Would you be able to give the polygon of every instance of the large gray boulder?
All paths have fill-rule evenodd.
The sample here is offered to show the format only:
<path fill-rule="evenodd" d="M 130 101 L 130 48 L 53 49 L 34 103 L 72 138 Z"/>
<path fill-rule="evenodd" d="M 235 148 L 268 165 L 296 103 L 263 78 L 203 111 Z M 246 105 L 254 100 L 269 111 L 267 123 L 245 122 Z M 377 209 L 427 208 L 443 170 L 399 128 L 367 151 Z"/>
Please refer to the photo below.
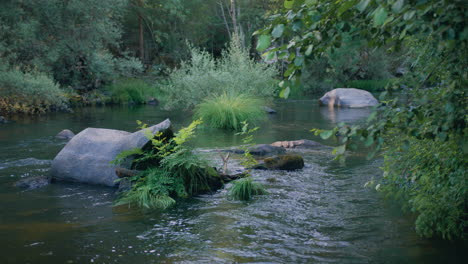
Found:
<path fill-rule="evenodd" d="M 115 179 L 118 179 L 115 170 L 117 166 L 109 163 L 122 151 L 138 147 L 142 148 L 149 140 L 145 135 L 144 129 L 131 134 L 125 131 L 97 128 L 87 128 L 72 138 L 62 150 L 58 154 L 52 162 L 51 174 L 53 179 L 116 187 Z M 153 134 L 170 128 L 171 124 L 170 119 L 166 120 L 154 126 L 148 128 Z"/>
<path fill-rule="evenodd" d="M 338 88 L 326 93 L 323 97 L 322 96 L 319 100 L 320 105 L 324 105 L 333 106 L 354 108 L 369 107 L 374 106 L 378 104 L 378 100 L 370 93 L 364 90 L 357 89 L 353 88 Z"/>

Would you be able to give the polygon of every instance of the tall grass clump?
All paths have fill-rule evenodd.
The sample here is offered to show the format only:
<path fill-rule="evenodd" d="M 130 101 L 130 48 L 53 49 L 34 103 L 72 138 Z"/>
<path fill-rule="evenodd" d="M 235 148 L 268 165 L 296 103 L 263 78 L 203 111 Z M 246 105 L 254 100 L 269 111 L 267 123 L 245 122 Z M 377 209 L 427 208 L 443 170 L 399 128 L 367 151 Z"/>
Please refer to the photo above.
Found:
<path fill-rule="evenodd" d="M 235 200 L 246 201 L 250 201 L 253 197 L 255 195 L 262 195 L 267 194 L 267 192 L 262 184 L 253 181 L 251 176 L 250 176 L 232 182 L 232 185 L 229 190 L 228 197 Z"/>
<path fill-rule="evenodd" d="M 191 56 L 190 61 L 182 62 L 179 68 L 171 72 L 169 76 L 169 83 L 162 88 L 168 95 L 168 101 L 165 107 L 170 108 L 180 107 L 183 108 L 191 108 L 206 100 L 204 99 L 220 96 L 225 93 L 239 94 L 243 94 L 256 97 L 267 98 L 272 97 L 276 88 L 276 82 L 274 78 L 277 74 L 276 69 L 270 65 L 256 62 L 249 57 L 248 52 L 240 46 L 237 38 L 233 38 L 229 46 L 222 54 L 221 59 L 216 59 L 209 53 L 192 47 L 190 50 Z"/>
<path fill-rule="evenodd" d="M 53 80 L 43 73 L 25 73 L 18 70 L 6 70 L 4 71 L 0 71 L 0 112 L 9 113 L 28 113 L 26 114 L 42 113 L 53 110 L 64 108 L 67 101 L 60 88 Z"/>
<path fill-rule="evenodd" d="M 251 97 L 244 94 L 237 95 L 224 93 L 224 94 L 207 99 L 196 107 L 195 116 L 204 120 L 207 125 L 212 127 L 224 129 L 240 130 L 242 127 L 242 122 L 245 121 L 249 123 L 255 123 L 261 120 L 266 116 L 265 112 L 262 108 L 263 100 Z"/>
<path fill-rule="evenodd" d="M 127 104 L 131 103 L 138 104 L 143 104 L 147 102 L 151 97 L 156 97 L 158 93 L 156 88 L 149 85 L 144 81 L 137 79 L 130 78 L 128 79 L 121 80 L 107 87 L 107 89 L 111 95 L 111 102 L 119 104 Z"/>

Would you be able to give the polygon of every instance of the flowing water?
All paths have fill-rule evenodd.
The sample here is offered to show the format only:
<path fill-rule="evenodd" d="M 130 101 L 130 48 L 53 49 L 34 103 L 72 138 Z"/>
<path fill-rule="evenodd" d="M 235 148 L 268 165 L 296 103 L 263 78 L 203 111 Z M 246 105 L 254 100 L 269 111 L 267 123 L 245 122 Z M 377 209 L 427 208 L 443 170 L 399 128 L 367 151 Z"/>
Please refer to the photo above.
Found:
<path fill-rule="evenodd" d="M 111 206 L 115 196 L 113 189 L 79 184 L 55 183 L 38 190 L 22 191 L 11 185 L 21 178 L 48 174 L 51 161 L 66 143 L 53 137 L 65 127 L 77 133 L 87 127 L 99 127 L 135 131 L 137 119 L 152 125 L 169 117 L 176 129 L 191 122 L 191 115 L 185 112 L 165 111 L 153 106 L 135 107 L 105 107 L 76 109 L 74 113 L 59 113 L 31 118 L 12 117 L 14 122 L 0 125 L 0 263 L 245 263 L 462 263 L 467 260 L 466 244 L 418 238 L 413 229 L 413 218 L 400 212 L 396 205 L 373 190 L 362 188 L 365 182 L 380 175 L 381 160 L 366 161 L 364 151 L 351 153 L 345 165 L 334 162 L 328 148 L 301 152 L 305 159 L 306 166 L 303 170 L 292 172 L 255 172 L 253 177 L 267 186 L 269 194 L 247 203 L 226 200 L 226 190 L 180 202 L 170 210 L 146 212 L 132 208 Z M 255 136 L 256 143 L 269 143 L 280 140 L 314 139 L 309 130 L 313 128 L 329 128 L 340 122 L 359 123 L 365 120 L 369 110 L 319 108 L 314 101 L 289 101 L 276 104 L 277 114 L 270 116 Z M 231 132 L 206 129 L 199 132 L 194 144 L 200 148 L 206 149 L 240 145 L 242 140 Z"/>

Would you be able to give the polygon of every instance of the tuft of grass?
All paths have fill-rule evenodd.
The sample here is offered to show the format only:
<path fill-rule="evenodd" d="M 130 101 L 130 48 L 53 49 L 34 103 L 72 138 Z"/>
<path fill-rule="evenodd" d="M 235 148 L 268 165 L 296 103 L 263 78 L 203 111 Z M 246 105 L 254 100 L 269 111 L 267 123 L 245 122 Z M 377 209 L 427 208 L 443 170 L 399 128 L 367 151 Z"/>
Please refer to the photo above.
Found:
<path fill-rule="evenodd" d="M 126 104 L 130 103 L 139 104 L 145 104 L 149 99 L 158 95 L 158 92 L 156 88 L 149 85 L 143 80 L 136 79 L 130 78 L 132 79 L 125 79 L 117 82 L 107 87 L 107 89 L 111 94 L 111 103 Z"/>
<path fill-rule="evenodd" d="M 242 122 L 256 123 L 265 118 L 266 114 L 262 107 L 265 103 L 261 100 L 244 94 L 236 95 L 224 93 L 213 98 L 207 99 L 196 107 L 195 116 L 204 120 L 207 125 L 211 127 L 224 129 L 239 130 L 243 127 Z"/>
<path fill-rule="evenodd" d="M 235 200 L 248 201 L 252 199 L 254 195 L 262 195 L 267 194 L 267 192 L 262 184 L 253 181 L 251 176 L 244 178 L 232 182 L 232 186 L 229 190 L 228 197 Z"/>

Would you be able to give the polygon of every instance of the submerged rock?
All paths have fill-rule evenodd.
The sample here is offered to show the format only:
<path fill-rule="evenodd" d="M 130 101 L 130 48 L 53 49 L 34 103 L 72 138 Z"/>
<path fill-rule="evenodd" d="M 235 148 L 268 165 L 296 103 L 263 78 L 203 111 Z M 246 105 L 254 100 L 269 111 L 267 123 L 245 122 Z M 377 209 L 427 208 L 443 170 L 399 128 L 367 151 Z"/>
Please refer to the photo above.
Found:
<path fill-rule="evenodd" d="M 308 149 L 313 148 L 324 147 L 324 145 L 314 141 L 303 139 L 299 140 L 291 141 L 278 141 L 271 144 L 269 144 L 276 147 L 280 147 L 288 149 L 289 148 Z"/>
<path fill-rule="evenodd" d="M 327 92 L 324 96 L 319 99 L 319 104 L 323 105 L 354 108 L 369 107 L 374 106 L 378 104 L 378 100 L 370 93 L 364 90 L 357 89 L 353 88 L 338 88 L 331 91 Z"/>
<path fill-rule="evenodd" d="M 69 140 L 75 136 L 75 135 L 72 131 L 68 129 L 65 129 L 63 130 L 56 135 L 55 137 L 59 139 L 64 139 Z"/>
<path fill-rule="evenodd" d="M 25 190 L 32 190 L 36 189 L 41 188 L 50 184 L 51 182 L 51 177 L 47 176 L 38 176 L 34 177 L 30 177 L 22 179 L 18 181 L 14 184 L 14 186 Z"/>
<path fill-rule="evenodd" d="M 294 154 L 285 154 L 287 155 L 282 155 L 266 158 L 264 159 L 262 163 L 256 165 L 251 169 L 268 170 L 287 170 L 289 171 L 301 169 L 304 167 L 304 161 L 302 157 L 302 156 Z"/>
<path fill-rule="evenodd" d="M 284 148 L 267 144 L 261 144 L 254 146 L 249 149 L 249 152 L 253 155 L 261 156 L 272 155 L 282 154 L 286 152 L 286 151 Z"/>
<path fill-rule="evenodd" d="M 277 111 L 269 107 L 265 106 L 263 106 L 263 110 L 269 114 L 276 114 L 277 112 Z"/>
<path fill-rule="evenodd" d="M 252 146 L 249 150 L 250 154 L 258 156 L 265 156 L 272 155 L 283 154 L 287 151 L 284 148 L 267 144 L 260 144 L 258 145 Z M 244 154 L 244 150 L 240 149 L 228 149 L 226 150 L 219 150 L 217 151 L 226 152 L 230 152 L 238 154 Z"/>
<path fill-rule="evenodd" d="M 159 105 L 159 101 L 155 98 L 150 98 L 147 102 L 148 105 Z"/>
<path fill-rule="evenodd" d="M 51 174 L 54 179 L 115 187 L 118 184 L 114 181 L 118 179 L 115 170 L 116 166 L 109 163 L 115 159 L 118 154 L 125 150 L 129 150 L 135 148 L 141 148 L 150 140 L 145 136 L 144 129 L 131 134 L 125 131 L 97 128 L 87 128 L 72 138 L 62 150 L 57 155 L 52 162 Z M 157 132 L 170 129 L 171 123 L 169 119 L 166 120 L 154 126 L 148 128 L 153 134 Z"/>

